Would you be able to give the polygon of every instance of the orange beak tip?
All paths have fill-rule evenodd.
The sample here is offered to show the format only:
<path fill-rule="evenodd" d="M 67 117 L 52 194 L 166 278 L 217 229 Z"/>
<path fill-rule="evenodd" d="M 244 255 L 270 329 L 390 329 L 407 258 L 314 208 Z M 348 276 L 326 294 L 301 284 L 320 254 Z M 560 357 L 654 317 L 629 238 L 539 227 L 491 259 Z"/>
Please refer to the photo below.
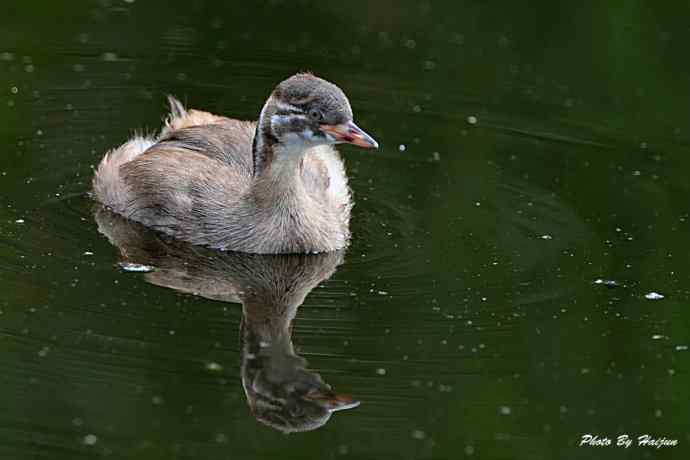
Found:
<path fill-rule="evenodd" d="M 360 147 L 370 149 L 377 149 L 379 146 L 378 142 L 356 125 L 353 121 L 349 121 L 349 122 L 337 125 L 322 125 L 321 130 L 334 138 L 336 142 L 347 143 Z"/>

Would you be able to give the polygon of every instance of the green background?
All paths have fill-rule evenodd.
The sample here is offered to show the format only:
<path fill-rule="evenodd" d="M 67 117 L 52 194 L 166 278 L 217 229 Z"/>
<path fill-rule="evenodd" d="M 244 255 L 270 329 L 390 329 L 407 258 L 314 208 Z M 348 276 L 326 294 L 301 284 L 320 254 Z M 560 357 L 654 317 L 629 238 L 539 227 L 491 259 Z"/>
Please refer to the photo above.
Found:
<path fill-rule="evenodd" d="M 351 458 L 358 459 L 556 459 L 687 458 L 690 448 L 689 308 L 690 114 L 688 2 L 498 2 L 468 1 L 426 2 L 255 2 L 104 0 L 59 2 L 5 2 L 0 11 L 0 457 L 17 460 L 98 458 L 175 459 Z M 140 275 L 117 271 L 118 252 L 97 232 L 87 195 L 93 168 L 105 151 L 123 142 L 134 130 L 156 131 L 165 112 L 165 94 L 174 93 L 190 106 L 252 120 L 276 82 L 300 70 L 309 70 L 342 86 L 350 98 L 358 124 L 382 144 L 376 153 L 342 147 L 355 197 L 352 245 L 340 270 L 308 296 L 295 321 L 292 338 L 297 349 L 332 386 L 361 400 L 359 408 L 335 414 L 323 429 L 286 436 L 254 421 L 240 386 L 238 332 L 242 308 L 149 285 Z M 674 449 L 577 447 L 585 432 L 606 436 L 650 434 L 680 440 Z M 222 376 L 203 367 L 209 360 L 223 364 Z M 593 283 L 599 278 L 618 281 L 616 289 Z M 666 297 L 652 302 L 643 296 L 654 290 Z M 82 443 L 87 433 L 98 436 L 94 446 Z"/>

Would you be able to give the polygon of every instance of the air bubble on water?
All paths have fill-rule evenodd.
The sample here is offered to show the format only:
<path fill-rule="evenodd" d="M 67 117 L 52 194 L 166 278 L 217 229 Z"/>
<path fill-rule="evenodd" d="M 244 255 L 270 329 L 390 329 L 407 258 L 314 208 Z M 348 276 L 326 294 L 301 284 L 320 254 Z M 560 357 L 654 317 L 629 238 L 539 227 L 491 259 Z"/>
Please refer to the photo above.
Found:
<path fill-rule="evenodd" d="M 83 439 L 83 444 L 91 446 L 96 444 L 98 440 L 97 436 L 93 434 L 87 434 Z"/>
<path fill-rule="evenodd" d="M 660 334 L 655 334 L 650 337 L 654 340 L 659 340 L 665 338 L 665 336 Z"/>
<path fill-rule="evenodd" d="M 17 219 L 16 218 L 15 223 L 20 224 L 26 223 L 25 222 L 25 220 L 23 219 Z"/>
<path fill-rule="evenodd" d="M 653 292 L 646 293 L 644 297 L 648 300 L 659 300 L 664 298 L 664 295 L 656 292 L 651 291 Z"/>
<path fill-rule="evenodd" d="M 610 288 L 618 287 L 620 285 L 617 281 L 613 280 L 607 279 L 598 278 L 592 283 L 598 285 L 603 285 Z"/>
<path fill-rule="evenodd" d="M 503 415 L 509 415 L 513 412 L 512 411 L 511 407 L 507 406 L 503 406 L 501 407 L 500 408 L 500 414 Z"/>
<path fill-rule="evenodd" d="M 478 122 L 478 120 L 476 116 L 468 116 L 467 121 L 469 124 L 474 125 Z"/>
<path fill-rule="evenodd" d="M 425 432 L 421 430 L 414 430 L 412 433 L 412 437 L 415 439 L 420 440 L 424 439 L 426 436 Z"/>
<path fill-rule="evenodd" d="M 382 376 L 386 375 L 387 372 L 385 368 L 380 368 L 376 369 L 376 371 L 377 374 Z"/>
<path fill-rule="evenodd" d="M 406 146 L 405 144 L 401 144 L 398 146 L 398 150 L 401 152 L 407 151 L 406 150 Z"/>
<path fill-rule="evenodd" d="M 686 345 L 676 345 L 675 350 L 678 351 L 686 351 L 688 350 L 688 346 Z"/>
<path fill-rule="evenodd" d="M 550 235 L 548 234 L 544 234 L 539 237 L 544 240 L 550 240 L 554 238 Z"/>
<path fill-rule="evenodd" d="M 104 52 L 102 56 L 102 60 L 108 62 L 114 62 L 118 61 L 119 58 L 117 54 L 113 52 Z"/>
<path fill-rule="evenodd" d="M 148 265 L 136 263 L 122 262 L 117 265 L 125 272 L 146 273 L 151 272 L 155 270 L 155 267 Z"/>
<path fill-rule="evenodd" d="M 219 372 L 223 370 L 223 368 L 219 363 L 215 362 L 209 362 L 205 364 L 205 369 L 211 371 L 215 372 Z"/>
<path fill-rule="evenodd" d="M 91 251 L 86 251 L 82 254 L 85 256 L 92 256 L 95 254 Z"/>

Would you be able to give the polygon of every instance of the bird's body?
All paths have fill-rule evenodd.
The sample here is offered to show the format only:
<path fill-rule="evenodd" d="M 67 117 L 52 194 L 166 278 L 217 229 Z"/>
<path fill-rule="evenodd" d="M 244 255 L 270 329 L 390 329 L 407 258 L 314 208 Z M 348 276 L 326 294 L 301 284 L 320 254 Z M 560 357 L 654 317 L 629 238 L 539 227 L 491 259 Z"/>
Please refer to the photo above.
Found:
<path fill-rule="evenodd" d="M 349 240 L 349 221 L 352 204 L 344 166 L 337 152 L 330 144 L 343 141 L 354 143 L 362 142 L 360 134 L 375 143 L 352 123 L 348 104 L 333 116 L 342 118 L 325 124 L 323 112 L 314 120 L 314 108 L 301 108 L 294 97 L 301 97 L 303 105 L 312 106 L 324 97 L 318 93 L 326 83 L 329 91 L 337 87 L 310 75 L 298 75 L 280 85 L 299 77 L 312 86 L 301 92 L 288 85 L 282 89 L 278 86 L 263 108 L 258 123 L 235 120 L 196 110 L 186 111 L 177 100 L 171 98 L 171 113 L 160 135 L 155 138 L 136 137 L 105 155 L 98 168 L 94 180 L 94 194 L 99 201 L 119 214 L 182 240 L 219 249 L 258 253 L 295 253 L 332 251 L 344 248 Z M 340 127 L 346 123 L 355 128 L 347 134 Z"/>

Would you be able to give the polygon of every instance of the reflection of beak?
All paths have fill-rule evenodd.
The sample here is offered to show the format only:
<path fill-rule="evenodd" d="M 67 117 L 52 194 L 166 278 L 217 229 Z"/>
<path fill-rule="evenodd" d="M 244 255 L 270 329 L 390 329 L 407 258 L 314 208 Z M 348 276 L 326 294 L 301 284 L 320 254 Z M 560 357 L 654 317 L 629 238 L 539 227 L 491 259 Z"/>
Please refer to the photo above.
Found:
<path fill-rule="evenodd" d="M 321 131 L 334 138 L 336 142 L 341 142 L 353 144 L 365 148 L 378 148 L 378 143 L 370 136 L 358 127 L 352 120 L 348 122 L 336 125 L 321 125 L 320 127 Z"/>
<path fill-rule="evenodd" d="M 360 402 L 353 399 L 352 396 L 334 393 L 329 391 L 313 391 L 303 396 L 304 398 L 315 402 L 326 409 L 330 412 L 349 409 L 359 406 Z"/>

